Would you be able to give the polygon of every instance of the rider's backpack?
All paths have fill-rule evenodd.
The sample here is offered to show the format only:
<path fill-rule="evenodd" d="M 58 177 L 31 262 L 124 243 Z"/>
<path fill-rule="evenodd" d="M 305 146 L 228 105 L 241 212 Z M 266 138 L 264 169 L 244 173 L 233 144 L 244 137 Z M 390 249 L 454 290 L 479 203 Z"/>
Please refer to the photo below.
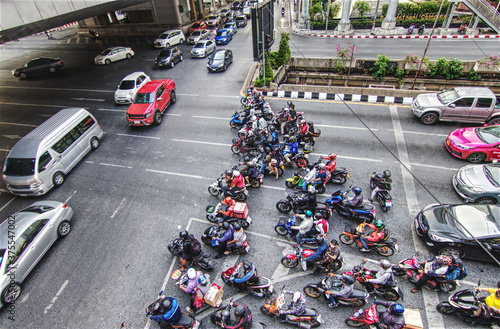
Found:
<path fill-rule="evenodd" d="M 201 251 L 201 245 L 199 241 L 192 235 L 190 235 L 190 239 L 189 244 L 191 253 L 194 255 L 198 255 Z"/>

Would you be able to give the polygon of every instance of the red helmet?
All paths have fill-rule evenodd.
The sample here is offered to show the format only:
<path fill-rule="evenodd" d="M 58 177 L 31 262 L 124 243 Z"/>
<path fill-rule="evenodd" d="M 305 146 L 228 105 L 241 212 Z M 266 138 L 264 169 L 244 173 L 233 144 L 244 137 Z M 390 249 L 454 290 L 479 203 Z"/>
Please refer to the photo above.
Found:
<path fill-rule="evenodd" d="M 440 264 L 444 266 L 449 266 L 451 264 L 452 260 L 453 259 L 449 256 L 445 255 L 440 255 L 437 260 L 439 264 Z"/>
<path fill-rule="evenodd" d="M 233 200 L 231 197 L 227 197 L 224 199 L 224 203 L 229 206 L 232 204 Z"/>
<path fill-rule="evenodd" d="M 337 156 L 337 154 L 335 153 L 330 153 L 329 155 L 323 158 L 324 159 L 331 160 L 335 160 Z"/>

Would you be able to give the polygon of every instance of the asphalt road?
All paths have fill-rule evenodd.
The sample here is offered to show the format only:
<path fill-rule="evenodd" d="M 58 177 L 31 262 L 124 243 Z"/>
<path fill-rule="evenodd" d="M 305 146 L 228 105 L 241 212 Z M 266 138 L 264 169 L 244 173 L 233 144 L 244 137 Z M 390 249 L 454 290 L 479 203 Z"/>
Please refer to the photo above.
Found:
<path fill-rule="evenodd" d="M 50 199 L 68 202 L 75 212 L 71 234 L 54 245 L 23 284 L 23 292 L 15 306 L 15 322 L 9 320 L 6 308 L 0 309 L 0 328 L 113 328 L 124 322 L 131 328 L 157 327 L 146 320 L 144 310 L 164 286 L 166 294 L 178 298 L 183 308 L 188 305 L 188 298 L 169 279 L 170 272 L 181 265 L 165 248 L 178 235 L 178 225 L 199 237 L 209 224 L 205 219 L 204 207 L 219 201 L 207 193 L 207 186 L 240 158 L 230 152 L 231 141 L 237 133 L 229 128 L 228 121 L 233 112 L 240 107 L 240 93 L 252 67 L 251 32 L 249 27 L 239 30 L 234 39 L 227 47 L 233 50 L 235 61 L 223 74 L 209 74 L 205 68 L 206 59 L 189 59 L 189 45 L 180 45 L 186 59 L 173 69 L 153 70 L 153 58 L 157 52 L 151 45 L 154 38 L 102 40 L 99 44 L 75 36 L 71 30 L 55 32 L 53 41 L 37 36 L 2 45 L 0 111 L 0 163 L 4 161 L 8 150 L 22 137 L 61 108 L 75 106 L 88 108 L 97 118 L 107 135 L 99 149 L 87 156 L 69 175 L 64 185 L 39 198 L 15 197 L 6 193 L 4 183 L 0 182 L 0 214 L 3 218 L 36 200 Z M 444 148 L 444 140 L 449 132 L 465 125 L 457 124 L 440 124 L 430 127 L 421 125 L 405 106 L 378 104 L 296 100 L 297 109 L 323 130 L 310 159 L 335 151 L 338 155 L 338 165 L 349 168 L 351 175 L 350 184 L 369 190 L 369 177 L 373 171 L 391 170 L 394 178 L 393 195 L 395 207 L 388 214 L 377 209 L 379 218 L 386 220 L 392 236 L 398 239 L 401 252 L 391 257 L 393 263 L 412 255 L 416 249 L 427 255 L 425 248 L 414 238 L 412 223 L 415 212 L 435 201 L 432 194 L 443 203 L 461 203 L 450 184 L 452 175 L 466 163 L 450 156 Z M 321 277 L 297 269 L 287 269 L 280 265 L 282 255 L 291 252 L 294 241 L 279 237 L 273 229 L 279 215 L 274 204 L 288 192 L 282 179 L 267 178 L 260 189 L 250 191 L 249 210 L 254 222 L 247 231 L 251 252 L 245 257 L 255 263 L 261 275 L 272 278 L 277 289 L 300 290 L 308 283 L 320 281 Z M 169 108 L 160 127 L 129 128 L 125 118 L 126 107 L 113 104 L 113 93 L 120 80 L 132 71 L 144 71 L 154 79 L 173 78 L 177 85 L 178 102 Z M 447 294 L 428 292 L 410 294 L 411 285 L 401 278 L 406 307 L 420 309 L 426 328 L 463 328 L 464 324 L 454 317 L 442 317 L 433 310 L 436 303 L 447 298 Z M 11 69 L 36 56 L 55 56 L 63 58 L 66 67 L 56 74 L 21 81 L 10 76 Z M 93 65 L 93 58 L 103 47 L 127 43 L 137 52 L 134 58 L 104 66 Z M 468 275 L 464 287 L 480 280 L 484 286 L 497 284 L 499 270 L 492 265 L 466 260 Z M 352 308 L 340 307 L 331 311 L 323 300 L 309 300 L 308 306 L 317 308 L 323 316 L 325 328 L 345 328 L 344 320 L 352 314 Z M 258 311 L 263 299 L 237 294 L 233 288 L 225 287 L 224 299 L 238 298 L 252 309 L 256 321 L 267 323 L 270 328 L 286 328 Z M 317 56 L 333 55 L 331 50 L 321 46 L 326 40 L 292 36 L 293 42 L 304 44 L 302 52 L 311 56 L 314 43 Z M 346 270 L 359 263 L 363 256 L 355 247 L 342 246 Z M 212 279 L 219 280 L 219 273 L 238 261 L 235 255 L 218 260 Z M 348 220 L 333 215 L 330 237 L 338 237 Z M 268 99 L 276 111 L 285 105 L 286 99 Z M 423 187 L 401 167 L 397 159 L 402 159 Z M 330 185 L 321 200 L 339 187 Z M 204 327 L 211 328 L 208 318 L 204 318 Z M 377 255 L 369 253 L 368 258 L 377 259 Z M 288 169 L 287 178 L 294 170 Z"/>

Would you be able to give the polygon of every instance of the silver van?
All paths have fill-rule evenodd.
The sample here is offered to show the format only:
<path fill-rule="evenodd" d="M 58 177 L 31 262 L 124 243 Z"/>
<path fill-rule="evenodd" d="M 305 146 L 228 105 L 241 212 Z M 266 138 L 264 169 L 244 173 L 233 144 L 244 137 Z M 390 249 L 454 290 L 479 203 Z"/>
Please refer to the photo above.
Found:
<path fill-rule="evenodd" d="M 23 196 L 36 196 L 45 194 L 54 186 L 58 187 L 63 184 L 68 173 L 87 153 L 98 148 L 104 133 L 96 120 L 87 110 L 80 108 L 68 108 L 59 111 L 20 140 L 9 153 L 3 167 L 2 177 L 11 193 Z"/>
<path fill-rule="evenodd" d="M 412 113 L 419 118 L 421 123 L 429 125 L 435 123 L 439 120 L 444 121 L 498 124 L 500 123 L 500 109 L 497 105 L 497 99 L 494 93 L 488 87 L 457 87 L 437 93 L 427 93 L 418 95 L 413 102 L 411 106 Z"/>

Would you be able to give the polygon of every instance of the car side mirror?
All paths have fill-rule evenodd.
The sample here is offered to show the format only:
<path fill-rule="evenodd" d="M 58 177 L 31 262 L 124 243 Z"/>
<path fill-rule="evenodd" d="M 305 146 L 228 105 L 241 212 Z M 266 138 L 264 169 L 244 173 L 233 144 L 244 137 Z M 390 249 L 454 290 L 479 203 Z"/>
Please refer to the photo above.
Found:
<path fill-rule="evenodd" d="M 456 107 L 456 104 L 453 103 L 449 105 L 449 107 L 454 108 Z"/>
<path fill-rule="evenodd" d="M 155 100 L 160 101 L 164 99 L 161 97 L 159 97 Z"/>

